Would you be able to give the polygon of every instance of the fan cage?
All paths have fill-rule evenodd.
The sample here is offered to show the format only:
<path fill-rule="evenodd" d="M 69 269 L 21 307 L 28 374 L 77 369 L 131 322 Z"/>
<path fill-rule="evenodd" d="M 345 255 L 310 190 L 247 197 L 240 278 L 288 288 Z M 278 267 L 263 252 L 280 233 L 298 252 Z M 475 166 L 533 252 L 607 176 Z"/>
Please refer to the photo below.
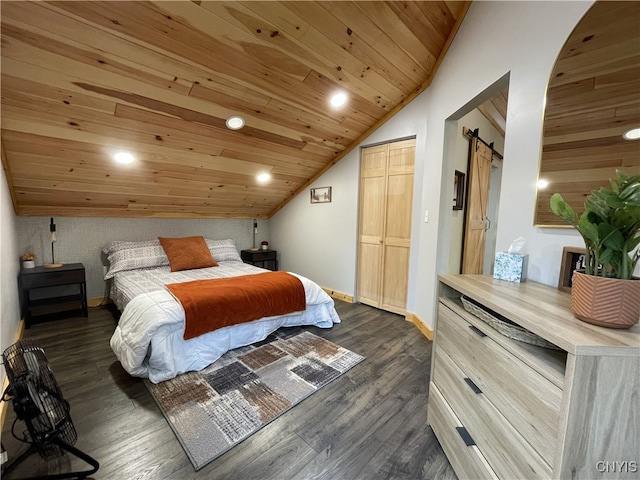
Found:
<path fill-rule="evenodd" d="M 26 441 L 33 444 L 42 458 L 49 460 L 56 458 L 64 454 L 66 451 L 52 441 L 58 439 L 72 445 L 77 441 L 77 434 L 69 414 L 70 407 L 68 402 L 64 399 L 53 374 L 43 349 L 35 340 L 20 340 L 5 350 L 3 354 L 3 360 L 9 381 L 9 390 L 17 417 L 25 422 L 27 429 L 25 433 Z"/>

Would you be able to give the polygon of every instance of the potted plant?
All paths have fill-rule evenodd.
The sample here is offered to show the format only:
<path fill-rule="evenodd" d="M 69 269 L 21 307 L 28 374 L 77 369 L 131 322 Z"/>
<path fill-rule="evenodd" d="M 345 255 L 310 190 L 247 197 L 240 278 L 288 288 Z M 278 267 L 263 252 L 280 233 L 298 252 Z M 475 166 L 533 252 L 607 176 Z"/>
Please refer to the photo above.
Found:
<path fill-rule="evenodd" d="M 594 324 L 614 328 L 628 328 L 637 323 L 640 317 L 640 279 L 634 278 L 633 273 L 640 257 L 640 235 L 640 175 L 628 176 L 618 170 L 616 179 L 610 179 L 611 187 L 592 191 L 587 197 L 582 215 L 578 216 L 573 208 L 557 192 L 550 198 L 550 205 L 552 212 L 575 227 L 584 239 L 585 245 L 585 272 L 575 271 L 573 277 L 571 295 L 571 310 L 578 319 Z"/>
<path fill-rule="evenodd" d="M 35 266 L 35 262 L 36 256 L 35 254 L 30 252 L 26 252 L 21 255 L 21 259 L 23 263 L 23 268 L 34 268 Z"/>
<path fill-rule="evenodd" d="M 261 245 L 262 250 L 267 250 L 268 248 L 268 243 L 267 241 L 263 241 L 262 240 Z"/>

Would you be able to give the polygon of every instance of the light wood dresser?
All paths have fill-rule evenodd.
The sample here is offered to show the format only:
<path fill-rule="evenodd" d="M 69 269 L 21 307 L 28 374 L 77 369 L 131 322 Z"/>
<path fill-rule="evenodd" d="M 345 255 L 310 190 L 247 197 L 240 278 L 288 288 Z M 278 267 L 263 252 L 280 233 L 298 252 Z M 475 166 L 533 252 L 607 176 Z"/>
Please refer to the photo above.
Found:
<path fill-rule="evenodd" d="M 476 275 L 440 275 L 439 280 L 439 301 L 435 332 L 428 406 L 428 420 L 458 476 L 462 479 L 502 478 L 509 479 L 640 479 L 640 324 L 629 330 L 605 329 L 575 320 L 569 309 L 569 294 L 536 282 L 514 283 Z M 462 295 L 489 311 L 496 313 L 555 345 L 558 349 L 540 347 L 509 338 L 463 308 Z"/>

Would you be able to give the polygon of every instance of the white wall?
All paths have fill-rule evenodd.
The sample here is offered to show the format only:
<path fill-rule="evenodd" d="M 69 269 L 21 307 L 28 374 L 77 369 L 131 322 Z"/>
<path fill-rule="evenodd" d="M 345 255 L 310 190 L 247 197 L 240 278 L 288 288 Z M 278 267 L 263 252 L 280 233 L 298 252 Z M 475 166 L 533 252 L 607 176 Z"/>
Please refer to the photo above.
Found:
<path fill-rule="evenodd" d="M 278 250 L 279 268 L 286 271 L 294 271 L 310 278 L 322 286 L 326 286 L 341 292 L 353 292 L 355 287 L 356 235 L 354 228 L 357 223 L 358 188 L 354 188 L 353 181 L 359 174 L 357 162 L 341 161 L 327 172 L 313 187 L 332 186 L 332 202 L 310 204 L 310 193 L 308 189 L 288 204 L 270 220 L 271 247 Z"/>
<path fill-rule="evenodd" d="M 18 324 L 20 319 L 20 311 L 17 281 L 19 270 L 19 252 L 17 244 L 16 220 L 4 170 L 2 169 L 0 181 L 0 347 L 2 352 L 14 342 Z M 2 368 L 0 375 L 0 385 L 4 384 L 5 372 Z"/>
<path fill-rule="evenodd" d="M 552 285 L 557 284 L 562 246 L 582 244 L 581 238 L 571 229 L 541 229 L 532 227 L 538 165 L 540 156 L 544 98 L 549 75 L 559 52 L 569 34 L 592 2 L 486 2 L 473 3 L 448 53 L 430 87 L 394 117 L 364 141 L 363 145 L 416 135 L 416 180 L 409 287 L 408 309 L 432 326 L 435 309 L 437 273 L 447 271 L 450 236 L 450 198 L 453 181 L 453 165 L 444 165 L 443 154 L 445 121 L 509 72 L 509 98 L 504 156 L 509 159 L 504 165 L 496 251 L 505 250 L 513 238 L 524 236 L 528 243 L 529 263 L 528 278 Z M 280 252 L 285 269 L 313 273 L 313 278 L 324 286 L 349 294 L 355 293 L 358 177 L 360 151 L 355 149 L 316 182 L 316 186 L 332 185 L 335 191 L 334 200 L 328 209 L 309 204 L 308 192 L 301 194 L 271 219 L 271 235 Z M 430 223 L 422 223 L 425 209 L 430 211 Z M 298 243 L 302 238 L 304 247 Z"/>

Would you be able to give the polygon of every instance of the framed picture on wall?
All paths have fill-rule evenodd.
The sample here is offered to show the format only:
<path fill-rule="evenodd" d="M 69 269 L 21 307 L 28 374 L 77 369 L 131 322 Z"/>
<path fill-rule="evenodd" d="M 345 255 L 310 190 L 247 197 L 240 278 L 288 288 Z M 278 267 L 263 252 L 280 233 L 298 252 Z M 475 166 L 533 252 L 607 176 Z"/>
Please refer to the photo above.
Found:
<path fill-rule="evenodd" d="M 314 188 L 310 189 L 310 203 L 326 203 L 331 202 L 332 187 L 328 186 L 329 187 L 322 187 Z"/>
<path fill-rule="evenodd" d="M 584 269 L 585 265 L 585 248 L 575 247 L 564 247 L 563 249 L 561 267 L 559 277 L 558 289 L 569 292 L 571 291 L 572 277 L 574 270 Z"/>
<path fill-rule="evenodd" d="M 454 189 L 453 210 L 462 210 L 464 203 L 465 181 L 465 173 L 455 170 L 454 175 Z"/>

